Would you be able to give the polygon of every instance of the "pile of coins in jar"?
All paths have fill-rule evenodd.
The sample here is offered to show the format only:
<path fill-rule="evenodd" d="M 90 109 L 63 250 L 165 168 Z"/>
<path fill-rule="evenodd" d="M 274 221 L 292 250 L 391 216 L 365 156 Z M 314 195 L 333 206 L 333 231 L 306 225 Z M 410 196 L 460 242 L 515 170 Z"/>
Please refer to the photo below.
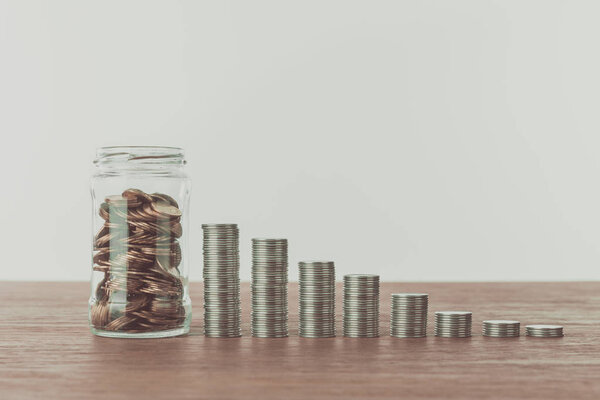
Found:
<path fill-rule="evenodd" d="M 149 194 L 137 189 L 129 189 L 118 195 L 107 196 L 97 212 L 105 223 L 94 238 L 93 269 L 105 275 L 95 290 L 95 300 L 90 309 L 92 326 L 101 330 L 135 333 L 167 330 L 176 328 L 185 320 L 186 314 L 182 304 L 183 294 L 183 286 L 178 267 L 183 259 L 179 240 L 183 233 L 180 221 L 182 214 L 176 201 L 168 195 L 157 193 Z"/>

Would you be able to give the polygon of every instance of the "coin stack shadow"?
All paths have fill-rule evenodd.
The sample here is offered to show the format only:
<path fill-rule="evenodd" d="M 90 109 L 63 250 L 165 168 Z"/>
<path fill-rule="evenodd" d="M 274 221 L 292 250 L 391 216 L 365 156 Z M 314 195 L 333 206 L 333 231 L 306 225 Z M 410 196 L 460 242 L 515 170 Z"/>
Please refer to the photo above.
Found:
<path fill-rule="evenodd" d="M 435 336 L 441 337 L 462 338 L 469 337 L 471 336 L 472 316 L 472 312 L 462 311 L 441 311 L 435 313 Z"/>
<path fill-rule="evenodd" d="M 276 338 L 288 336 L 288 303 L 287 294 L 288 272 L 288 246 L 287 239 L 260 239 L 254 238 L 252 242 L 252 282 L 251 286 L 252 298 L 251 331 L 254 337 Z"/>
<path fill-rule="evenodd" d="M 303 337 L 317 338 L 326 337 L 333 337 L 336 335 L 335 322 L 335 269 L 334 262 L 324 261 L 325 262 L 316 261 L 312 262 L 299 262 L 299 335 Z"/>
<path fill-rule="evenodd" d="M 236 224 L 202 224 L 204 236 L 203 241 L 204 267 L 203 273 L 204 285 L 204 331 L 206 337 L 241 337 L 241 313 L 239 267 L 239 232 Z"/>
<path fill-rule="evenodd" d="M 91 324 L 97 329 L 134 333 L 161 331 L 180 328 L 187 316 L 183 303 L 183 285 L 178 268 L 182 260 L 182 252 L 178 240 L 182 234 L 182 227 L 180 221 L 182 214 L 176 201 L 168 195 L 158 193 L 148 194 L 138 189 L 127 189 L 120 195 L 107 196 L 99 208 L 99 215 L 106 222 L 94 238 L 93 270 L 105 273 L 102 281 L 98 284 L 90 311 Z"/>
<path fill-rule="evenodd" d="M 349 337 L 379 337 L 379 284 L 380 280 L 378 275 L 356 274 L 344 275 L 343 329 L 344 336 Z"/>
<path fill-rule="evenodd" d="M 562 337 L 564 336 L 563 331 L 563 326 L 557 325 L 526 325 L 526 336 L 532 337 L 549 338 Z"/>
<path fill-rule="evenodd" d="M 509 337 L 516 337 L 520 336 L 520 322 L 511 320 L 487 320 L 483 322 L 483 326 L 482 335 L 488 337 L 496 337 L 500 338 Z"/>
<path fill-rule="evenodd" d="M 390 336 L 401 338 L 417 338 L 426 336 L 428 309 L 428 294 L 410 293 L 391 294 L 391 309 Z"/>

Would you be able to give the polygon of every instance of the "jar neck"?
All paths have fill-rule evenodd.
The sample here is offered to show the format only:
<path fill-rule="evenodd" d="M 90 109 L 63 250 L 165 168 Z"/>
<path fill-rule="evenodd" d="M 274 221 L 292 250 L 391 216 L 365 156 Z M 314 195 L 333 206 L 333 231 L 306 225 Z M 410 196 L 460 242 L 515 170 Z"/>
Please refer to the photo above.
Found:
<path fill-rule="evenodd" d="M 170 147 L 144 146 L 116 146 L 112 147 L 103 147 L 98 149 L 94 163 L 99 172 L 112 174 L 125 173 L 144 173 L 167 174 L 182 170 L 186 163 L 183 149 Z"/>

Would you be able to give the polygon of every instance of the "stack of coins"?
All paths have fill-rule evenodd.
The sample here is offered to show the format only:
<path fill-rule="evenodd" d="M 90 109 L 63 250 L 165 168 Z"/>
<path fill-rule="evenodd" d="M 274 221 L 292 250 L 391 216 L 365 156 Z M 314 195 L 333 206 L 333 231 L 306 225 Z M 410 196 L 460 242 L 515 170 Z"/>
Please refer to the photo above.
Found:
<path fill-rule="evenodd" d="M 541 337 L 545 338 L 552 337 L 563 337 L 563 327 L 558 325 L 526 325 L 526 335 L 533 337 Z"/>
<path fill-rule="evenodd" d="M 240 294 L 239 265 L 239 232 L 236 224 L 202 224 L 204 235 L 203 247 L 204 253 L 204 285 L 205 335 L 211 337 L 241 337 L 241 317 Z"/>
<path fill-rule="evenodd" d="M 471 336 L 472 316 L 472 312 L 462 311 L 443 311 L 435 313 L 435 336 L 442 337 L 462 338 Z"/>
<path fill-rule="evenodd" d="M 347 337 L 379 337 L 379 275 L 372 275 L 354 274 L 344 276 L 344 305 L 343 334 Z"/>
<path fill-rule="evenodd" d="M 428 294 L 406 293 L 400 293 L 398 294 L 392 294 L 391 309 L 391 316 L 390 335 L 394 337 L 405 338 L 426 337 L 428 306 Z"/>
<path fill-rule="evenodd" d="M 334 262 L 316 262 L 299 262 L 299 335 L 303 337 L 310 337 L 314 338 L 325 337 L 333 337 L 336 335 L 335 324 L 335 271 Z"/>
<path fill-rule="evenodd" d="M 288 261 L 288 246 L 287 239 L 252 239 L 252 316 L 252 335 L 256 337 L 288 337 L 288 305 L 287 301 Z"/>
<path fill-rule="evenodd" d="M 518 337 L 520 334 L 520 322 L 511 320 L 488 320 L 483 322 L 483 336 L 492 337 Z"/>

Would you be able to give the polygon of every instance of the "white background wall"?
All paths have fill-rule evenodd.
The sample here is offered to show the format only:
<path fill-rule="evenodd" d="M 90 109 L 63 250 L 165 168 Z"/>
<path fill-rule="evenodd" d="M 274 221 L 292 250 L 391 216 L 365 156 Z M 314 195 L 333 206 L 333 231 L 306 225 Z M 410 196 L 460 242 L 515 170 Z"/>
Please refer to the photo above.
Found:
<path fill-rule="evenodd" d="M 370 271 L 387 280 L 600 280 L 600 102 L 599 3 L 595 1 L 491 1 L 487 0 L 391 1 L 54 1 L 0 0 L 0 133 L 2 137 L 0 216 L 2 257 L 0 279 L 88 280 L 91 243 L 89 177 L 96 147 L 104 145 L 171 145 L 185 147 L 194 184 L 192 200 L 192 279 L 201 279 L 201 222 L 239 222 L 242 242 L 242 279 L 249 279 L 250 237 L 283 235 L 290 239 L 290 276 L 296 279 L 298 259 L 332 258 L 339 274 Z"/>

